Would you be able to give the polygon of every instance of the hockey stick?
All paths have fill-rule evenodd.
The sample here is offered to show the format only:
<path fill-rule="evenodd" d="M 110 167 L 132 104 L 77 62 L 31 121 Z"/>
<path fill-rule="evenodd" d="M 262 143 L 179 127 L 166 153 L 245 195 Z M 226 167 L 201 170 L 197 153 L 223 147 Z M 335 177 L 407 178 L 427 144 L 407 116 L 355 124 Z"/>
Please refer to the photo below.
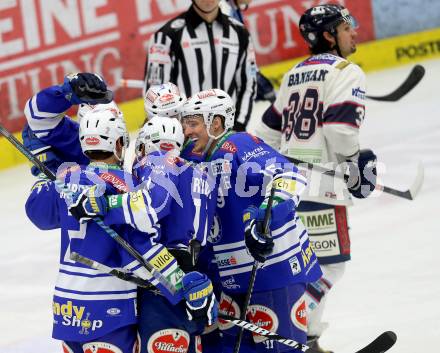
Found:
<path fill-rule="evenodd" d="M 392 92 L 386 95 L 382 96 L 372 96 L 366 95 L 366 97 L 372 100 L 392 102 L 398 101 L 415 87 L 421 80 L 424 76 L 425 72 L 425 68 L 420 65 L 415 65 L 406 79 L 399 87 Z"/>
<path fill-rule="evenodd" d="M 381 101 L 394 102 L 399 100 L 408 93 L 421 81 L 425 74 L 425 68 L 421 65 L 418 64 L 413 67 L 410 73 L 406 79 L 402 82 L 400 86 L 396 88 L 393 92 L 382 96 L 374 96 L 366 95 L 367 98 L 372 100 Z M 140 80 L 128 79 L 120 79 L 120 87 L 129 88 L 137 88 L 142 89 L 144 86 L 144 81 Z"/>
<path fill-rule="evenodd" d="M 417 174 L 415 179 L 413 183 L 409 189 L 403 191 L 399 190 L 380 184 L 376 184 L 376 189 L 395 196 L 410 200 L 414 200 L 414 199 L 420 190 L 424 180 L 424 170 L 423 166 L 420 162 L 417 167 Z M 307 169 L 316 170 L 326 175 L 335 177 L 340 178 L 346 181 L 348 180 L 349 176 L 332 169 L 328 169 L 321 166 L 290 157 L 284 155 L 287 159 L 297 165 L 305 165 Z"/>
<path fill-rule="evenodd" d="M 294 340 L 281 336 L 274 332 L 267 330 L 249 322 L 235 318 L 229 315 L 219 314 L 219 319 L 225 320 L 241 328 L 268 338 L 268 339 L 276 341 L 290 347 L 295 348 L 303 352 L 317 353 L 317 351 L 304 344 L 302 344 Z M 357 351 L 354 353 L 382 353 L 390 349 L 395 344 L 397 337 L 393 331 L 386 331 L 380 335 L 370 343 L 368 345 Z"/>
<path fill-rule="evenodd" d="M 84 265 L 99 271 L 100 272 L 112 275 L 122 280 L 130 282 L 140 287 L 147 288 L 151 288 L 153 284 L 129 273 L 110 267 L 74 252 L 71 252 L 70 259 L 80 263 Z"/>
<path fill-rule="evenodd" d="M 120 79 L 119 83 L 119 87 L 126 88 L 136 88 L 143 89 L 144 87 L 144 81 L 140 80 L 128 79 Z"/>
<path fill-rule="evenodd" d="M 158 271 L 155 267 L 142 257 L 142 255 L 123 238 L 112 229 L 106 225 L 104 223 L 100 218 L 93 218 L 93 221 L 99 226 L 119 244 L 131 255 L 143 265 L 151 274 L 158 281 L 170 292 L 173 297 L 177 290 L 167 279 L 163 274 Z M 35 156 L 12 134 L 0 123 L 0 133 L 10 142 L 33 164 L 52 181 L 56 182 L 56 176 L 50 169 Z"/>
<path fill-rule="evenodd" d="M 256 278 L 256 275 L 259 263 L 256 259 L 254 261 L 250 277 L 246 294 L 244 301 L 243 306 L 240 317 L 241 320 L 245 320 L 248 306 L 249 306 L 252 293 Z M 268 236 L 269 232 L 269 223 L 271 211 L 272 208 L 275 189 L 274 184 L 272 186 L 270 194 L 266 208 L 263 223 L 263 230 L 265 235 Z M 243 334 L 244 328 L 240 328 L 236 340 L 234 348 L 233 353 L 238 353 L 240 349 L 241 342 Z"/>

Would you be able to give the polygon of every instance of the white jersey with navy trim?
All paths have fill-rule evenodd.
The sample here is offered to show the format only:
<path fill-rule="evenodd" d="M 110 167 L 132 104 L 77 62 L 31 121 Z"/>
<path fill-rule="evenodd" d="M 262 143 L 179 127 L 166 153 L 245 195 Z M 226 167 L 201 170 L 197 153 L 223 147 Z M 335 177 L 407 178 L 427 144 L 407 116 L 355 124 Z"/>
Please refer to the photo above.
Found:
<path fill-rule="evenodd" d="M 365 76 L 360 67 L 340 57 L 330 54 L 322 54 L 313 56 L 298 64 L 284 75 L 276 101 L 263 115 L 263 124 L 258 125 L 257 132 L 258 136 L 285 155 L 311 163 L 322 164 L 330 168 L 335 168 L 337 164 L 344 162 L 347 158 L 356 154 L 359 150 L 359 128 L 363 121 L 365 113 Z M 303 196 L 304 200 L 340 205 L 348 205 L 352 203 L 344 181 L 329 177 L 322 176 L 317 174 L 314 178 L 323 177 L 318 181 L 311 180 L 311 184 L 320 184 L 315 188 L 311 185 Z"/>

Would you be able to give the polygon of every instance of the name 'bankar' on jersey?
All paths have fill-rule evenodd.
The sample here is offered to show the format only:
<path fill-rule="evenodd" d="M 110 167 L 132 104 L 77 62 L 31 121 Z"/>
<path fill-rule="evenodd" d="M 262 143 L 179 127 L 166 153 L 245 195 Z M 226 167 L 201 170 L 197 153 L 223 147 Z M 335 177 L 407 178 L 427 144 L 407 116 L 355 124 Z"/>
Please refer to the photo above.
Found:
<path fill-rule="evenodd" d="M 300 74 L 298 73 L 293 74 L 289 75 L 288 83 L 288 87 L 312 81 L 324 81 L 326 76 L 327 75 L 329 71 L 328 70 L 320 69 L 314 69 L 316 70 L 307 71 Z"/>
<path fill-rule="evenodd" d="M 359 128 L 363 122 L 365 111 L 365 76 L 360 67 L 341 57 L 326 53 L 314 55 L 299 63 L 288 72 L 283 78 L 277 98 L 270 110 L 266 111 L 263 117 L 263 123 L 258 126 L 257 133 L 266 143 L 279 150 L 281 154 L 307 162 L 322 165 L 334 169 L 338 163 L 344 162 L 347 156 L 354 155 L 359 149 Z M 317 173 L 311 173 L 307 170 L 309 185 L 302 196 L 302 200 L 338 205 L 351 205 L 352 201 L 344 181 Z"/>

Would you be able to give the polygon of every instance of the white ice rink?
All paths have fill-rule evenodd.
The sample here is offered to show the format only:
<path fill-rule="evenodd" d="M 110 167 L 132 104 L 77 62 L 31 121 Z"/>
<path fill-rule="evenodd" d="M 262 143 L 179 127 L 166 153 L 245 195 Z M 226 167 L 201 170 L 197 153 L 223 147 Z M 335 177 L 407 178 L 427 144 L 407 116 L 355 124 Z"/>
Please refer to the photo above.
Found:
<path fill-rule="evenodd" d="M 361 132 L 361 146 L 372 148 L 386 167 L 386 173 L 381 175 L 381 182 L 391 187 L 405 189 L 414 180 L 417 162 L 422 161 L 425 167 L 425 180 L 420 193 L 414 202 L 384 194 L 355 202 L 350 211 L 352 254 L 345 276 L 334 288 L 329 298 L 325 318 L 331 325 L 321 338 L 321 346 L 333 349 L 336 353 L 353 352 L 385 330 L 394 330 L 399 338 L 390 352 L 413 353 L 424 351 L 439 352 L 440 328 L 440 118 L 439 110 L 440 60 L 422 62 L 426 69 L 426 76 L 419 85 L 399 102 L 389 103 L 368 101 L 366 119 Z M 37 230 L 26 218 L 24 204 L 33 179 L 27 165 L 0 172 L 0 353 L 61 353 L 59 343 L 51 339 L 51 310 L 52 290 L 57 272 L 59 239 L 58 231 L 44 232 Z M 368 94 L 378 95 L 390 92 L 402 82 L 412 66 L 408 66 L 368 75 Z M 255 112 L 252 123 L 256 123 L 263 108 Z"/>

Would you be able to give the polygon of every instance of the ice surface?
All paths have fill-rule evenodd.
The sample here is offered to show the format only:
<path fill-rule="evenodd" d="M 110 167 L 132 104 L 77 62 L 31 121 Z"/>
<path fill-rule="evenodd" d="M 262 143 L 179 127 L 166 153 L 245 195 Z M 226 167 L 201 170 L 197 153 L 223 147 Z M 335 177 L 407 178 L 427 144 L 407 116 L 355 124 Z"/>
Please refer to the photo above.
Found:
<path fill-rule="evenodd" d="M 368 101 L 366 119 L 361 134 L 361 146 L 372 148 L 387 170 L 381 177 L 381 183 L 396 188 L 404 189 L 412 183 L 418 161 L 423 162 L 425 167 L 425 182 L 416 200 L 409 201 L 384 194 L 355 202 L 349 213 L 351 230 L 352 256 L 344 276 L 335 286 L 329 296 L 325 318 L 331 324 L 321 339 L 321 345 L 338 353 L 355 351 L 385 330 L 394 330 L 399 338 L 392 351 L 403 353 L 419 352 L 424 348 L 436 352 L 440 335 L 440 220 L 440 133 L 439 94 L 440 60 L 422 62 L 426 69 L 426 76 L 417 87 L 400 101 L 391 103 Z M 20 166 L 0 173 L 1 196 L 0 209 L 0 274 L 0 353 L 60 353 L 61 349 L 58 342 L 51 339 L 51 300 L 58 262 L 59 235 L 57 231 L 43 232 L 36 229 L 26 218 L 24 204 L 33 179 L 27 166 Z M 386 94 L 398 86 L 409 72 L 411 65 L 367 75 L 368 93 L 372 95 Z M 256 108 L 251 124 L 252 130 L 265 108 L 263 104 Z"/>

